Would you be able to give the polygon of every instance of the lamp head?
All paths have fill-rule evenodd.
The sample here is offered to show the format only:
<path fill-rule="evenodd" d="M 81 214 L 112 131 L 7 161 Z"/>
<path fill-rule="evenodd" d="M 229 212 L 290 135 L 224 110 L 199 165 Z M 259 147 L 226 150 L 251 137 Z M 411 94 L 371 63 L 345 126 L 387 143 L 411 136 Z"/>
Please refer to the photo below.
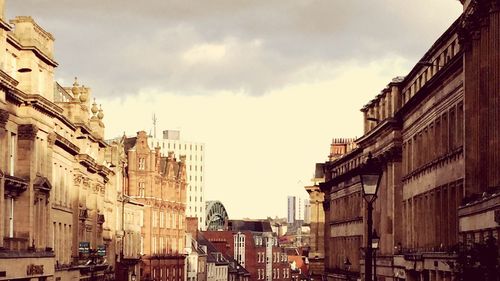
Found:
<path fill-rule="evenodd" d="M 370 152 L 367 160 L 365 164 L 360 167 L 360 180 L 362 189 L 362 193 L 364 198 L 368 203 L 372 203 L 377 197 L 377 194 L 382 174 L 382 170 L 379 163 L 373 158 L 371 152 Z"/>

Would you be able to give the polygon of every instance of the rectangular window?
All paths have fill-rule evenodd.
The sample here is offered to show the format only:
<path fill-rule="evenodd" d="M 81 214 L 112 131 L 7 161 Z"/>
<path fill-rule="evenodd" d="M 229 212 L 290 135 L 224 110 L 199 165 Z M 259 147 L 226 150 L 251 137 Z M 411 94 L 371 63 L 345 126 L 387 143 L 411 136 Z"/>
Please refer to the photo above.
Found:
<path fill-rule="evenodd" d="M 163 211 L 160 211 L 160 228 L 164 228 L 164 215 Z"/>
<path fill-rule="evenodd" d="M 462 146 L 463 144 L 463 137 L 464 129 L 463 131 L 464 125 L 464 119 L 463 108 L 463 104 L 461 101 L 457 106 L 457 146 Z"/>
<path fill-rule="evenodd" d="M 456 148 L 457 141 L 456 140 L 456 119 L 455 108 L 451 108 L 449 112 L 449 145 L 450 149 L 452 149 Z"/>
<path fill-rule="evenodd" d="M 145 196 L 145 183 L 143 182 L 139 182 L 139 185 L 138 190 L 139 188 L 138 196 L 142 198 L 146 197 Z"/>
<path fill-rule="evenodd" d="M 138 169 L 141 170 L 145 170 L 145 158 L 139 158 L 138 161 Z"/>
<path fill-rule="evenodd" d="M 444 151 L 442 152 L 447 153 L 449 148 L 448 143 L 449 132 L 448 119 L 447 113 L 444 113 L 442 116 L 442 135 L 441 144 L 443 148 Z"/>
<path fill-rule="evenodd" d="M 152 248 L 153 253 L 156 253 L 157 251 L 157 240 L 156 236 L 153 236 L 153 248 L 152 246 L 153 250 Z"/>
<path fill-rule="evenodd" d="M 153 211 L 153 227 L 158 227 L 158 211 Z"/>
<path fill-rule="evenodd" d="M 16 135 L 15 133 L 11 133 L 10 138 L 10 146 L 9 165 L 9 175 L 14 176 L 15 170 L 15 166 L 17 147 L 17 141 Z"/>

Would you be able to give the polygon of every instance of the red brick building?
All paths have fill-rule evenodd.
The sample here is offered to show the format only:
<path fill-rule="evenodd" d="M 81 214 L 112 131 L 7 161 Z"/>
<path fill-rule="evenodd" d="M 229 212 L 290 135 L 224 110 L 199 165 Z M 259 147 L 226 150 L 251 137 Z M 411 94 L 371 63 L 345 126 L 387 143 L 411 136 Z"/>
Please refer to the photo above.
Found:
<path fill-rule="evenodd" d="M 185 256 L 183 252 L 185 242 L 186 222 L 185 213 L 186 191 L 186 180 L 185 157 L 181 157 L 180 161 L 177 161 L 171 152 L 167 157 L 160 155 L 159 148 L 151 149 L 148 145 L 146 132 L 142 131 L 137 133 L 137 137 L 125 138 L 125 151 L 128 157 L 128 165 L 126 173 L 126 181 L 125 188 L 128 196 L 144 204 L 143 223 L 141 238 L 141 251 L 142 257 L 140 274 L 141 280 L 172 281 L 184 280 L 184 270 Z"/>
<path fill-rule="evenodd" d="M 291 280 L 290 268 L 286 254 L 283 248 L 278 245 L 278 238 L 272 231 L 269 221 L 248 221 L 230 220 L 228 224 L 228 229 L 224 231 L 209 231 L 203 232 L 203 235 L 220 251 L 230 256 L 243 267 L 247 269 L 250 274 L 249 281 L 257 280 Z"/>

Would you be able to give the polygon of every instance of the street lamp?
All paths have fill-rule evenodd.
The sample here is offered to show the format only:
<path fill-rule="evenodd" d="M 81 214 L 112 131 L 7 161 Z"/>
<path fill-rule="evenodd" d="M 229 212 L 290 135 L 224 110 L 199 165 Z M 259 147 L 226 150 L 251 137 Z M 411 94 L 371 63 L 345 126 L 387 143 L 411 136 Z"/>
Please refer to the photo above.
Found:
<path fill-rule="evenodd" d="M 136 281 L 136 276 L 135 271 L 134 271 L 131 276 L 131 281 Z"/>
<path fill-rule="evenodd" d="M 380 238 L 377 233 L 375 229 L 374 228 L 372 235 L 372 244 L 373 254 L 374 272 L 374 276 L 373 280 L 376 281 L 377 281 L 377 269 L 376 271 L 377 266 L 376 257 L 376 253 L 379 247 L 379 244 Z"/>
<path fill-rule="evenodd" d="M 377 197 L 377 194 L 379 187 L 382 174 L 382 171 L 378 163 L 373 158 L 370 151 L 367 161 L 359 168 L 361 186 L 363 197 L 367 203 L 367 248 L 365 256 L 365 280 L 368 281 L 374 280 L 372 278 L 372 228 L 373 222 L 372 218 L 373 204 Z"/>

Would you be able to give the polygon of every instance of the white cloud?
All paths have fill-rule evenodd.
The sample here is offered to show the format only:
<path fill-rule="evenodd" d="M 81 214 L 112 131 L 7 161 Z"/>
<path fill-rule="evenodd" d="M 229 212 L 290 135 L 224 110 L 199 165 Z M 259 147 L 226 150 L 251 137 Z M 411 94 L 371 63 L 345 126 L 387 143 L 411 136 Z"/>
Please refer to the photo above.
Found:
<path fill-rule="evenodd" d="M 286 210 L 286 195 L 307 196 L 300 182 L 308 184 L 314 170 L 314 163 L 325 161 L 329 151 L 329 145 L 332 137 L 347 137 L 360 136 L 362 123 L 359 108 L 385 86 L 395 74 L 402 73 L 408 69 L 408 62 L 401 58 L 389 58 L 373 63 L 366 64 L 356 61 L 337 67 L 324 67 L 320 76 L 325 78 L 320 81 L 298 84 L 274 91 L 267 95 L 256 97 L 230 92 L 219 92 L 206 96 L 183 96 L 151 90 L 123 99 L 106 99 L 102 101 L 105 110 L 108 138 L 121 135 L 125 127 L 128 134 L 134 134 L 138 130 L 152 130 L 151 115 L 155 112 L 159 122 L 158 136 L 162 129 L 179 128 L 184 139 L 206 143 L 205 191 L 207 199 L 222 200 L 232 217 L 261 217 L 279 215 L 284 217 Z M 393 74 L 386 73 L 386 69 L 392 69 Z M 126 127 L 122 120 L 127 120 Z"/>
<path fill-rule="evenodd" d="M 361 107 L 378 93 L 394 76 L 404 75 L 461 12 L 460 2 L 455 0 L 393 0 L 371 1 L 361 0 L 339 1 L 320 0 L 300 1 L 241 1 L 225 0 L 203 1 L 177 1 L 151 0 L 146 4 L 131 0 L 95 0 L 81 1 L 59 0 L 8 0 L 7 15 L 30 14 L 56 36 L 56 57 L 60 65 L 56 76 L 71 82 L 74 75 L 91 88 L 104 107 L 108 138 L 149 128 L 153 111 L 158 116 L 160 129 L 181 128 L 183 138 L 206 143 L 206 198 L 222 200 L 232 217 L 285 215 L 287 194 L 306 195 L 298 181 L 307 184 L 312 175 L 315 163 L 325 161 L 332 137 L 361 136 Z"/>

